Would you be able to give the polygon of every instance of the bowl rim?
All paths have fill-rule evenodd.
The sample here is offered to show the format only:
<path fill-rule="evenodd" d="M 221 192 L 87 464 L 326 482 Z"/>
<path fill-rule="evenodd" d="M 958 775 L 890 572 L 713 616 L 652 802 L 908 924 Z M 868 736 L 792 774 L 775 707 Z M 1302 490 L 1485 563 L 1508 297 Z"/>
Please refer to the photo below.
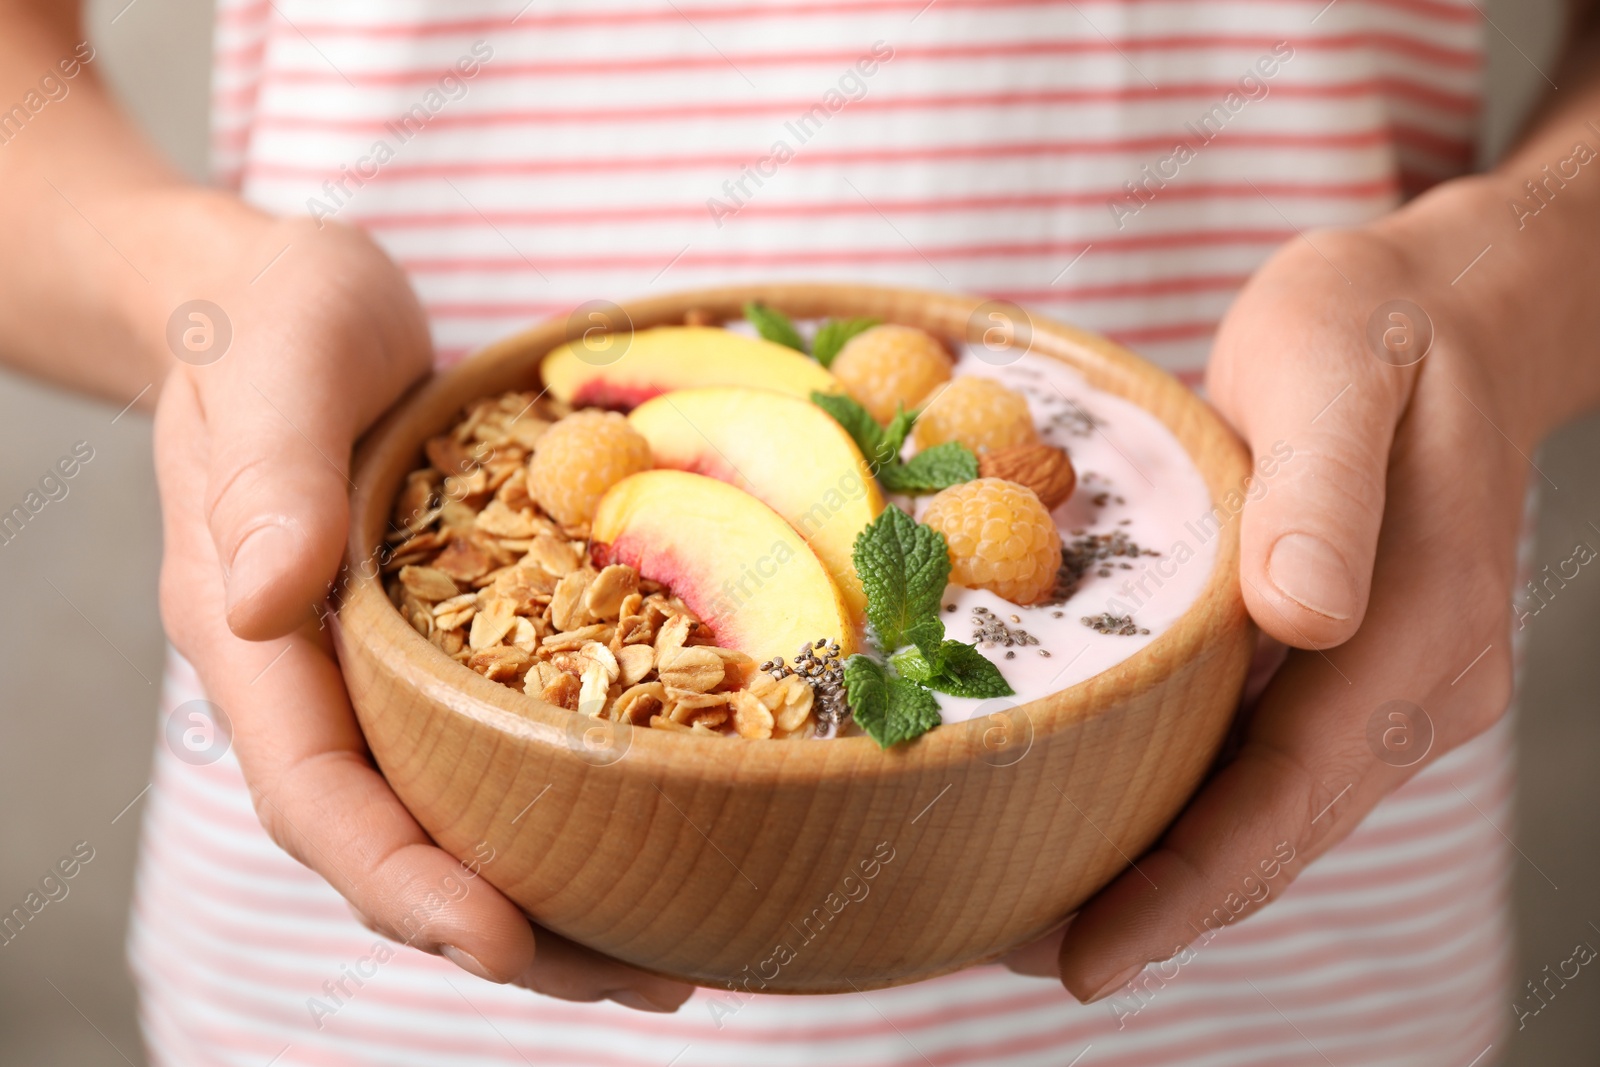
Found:
<path fill-rule="evenodd" d="M 886 751 L 865 735 L 834 738 L 814 746 L 730 737 L 705 738 L 604 720 L 589 720 L 487 678 L 451 658 L 416 631 L 387 597 L 380 569 L 351 565 L 377 556 L 392 508 L 394 491 L 380 494 L 385 466 L 399 455 L 418 457 L 426 437 L 442 432 L 459 414 L 460 404 L 446 405 L 445 423 L 422 414 L 451 396 L 465 380 L 508 362 L 526 361 L 534 376 L 547 354 L 576 335 L 573 316 L 590 305 L 580 305 L 571 317 L 553 316 L 486 346 L 413 386 L 358 443 L 352 465 L 349 537 L 338 610 L 339 636 L 380 646 L 382 656 L 432 668 L 424 685 L 428 699 L 506 735 L 553 744 L 571 737 L 575 722 L 626 733 L 626 762 L 659 778 L 704 777 L 713 764 L 745 780 L 849 778 L 860 773 L 862 759 L 878 759 L 882 773 L 918 774 L 982 757 L 973 732 L 993 716 L 944 725 Z M 1104 337 L 1026 311 L 1010 302 L 960 294 L 838 283 L 775 283 L 686 290 L 617 305 L 602 302 L 613 316 L 619 311 L 635 330 L 681 322 L 687 309 L 704 309 L 729 320 L 753 299 L 802 318 L 869 315 L 955 337 L 950 324 L 961 323 L 972 340 L 977 313 L 987 306 L 1019 316 L 1031 332 L 1026 350 L 1068 363 L 1092 384 L 1148 410 L 1174 434 L 1207 485 L 1214 513 L 1221 510 L 1213 568 L 1197 600 L 1156 639 L 1113 666 L 1065 688 L 1013 707 L 1026 717 L 1032 742 L 1069 730 L 1128 698 L 1160 686 L 1193 657 L 1203 655 L 1217 620 L 1247 617 L 1239 581 L 1239 513 L 1222 505 L 1229 491 L 1241 494 L 1251 463 L 1242 443 L 1202 398 L 1167 372 Z M 374 630 L 364 637 L 347 626 L 347 610 L 359 603 L 361 624 Z M 1136 385 L 1151 394 L 1142 402 L 1127 395 Z M 412 466 L 391 475 L 401 480 Z"/>

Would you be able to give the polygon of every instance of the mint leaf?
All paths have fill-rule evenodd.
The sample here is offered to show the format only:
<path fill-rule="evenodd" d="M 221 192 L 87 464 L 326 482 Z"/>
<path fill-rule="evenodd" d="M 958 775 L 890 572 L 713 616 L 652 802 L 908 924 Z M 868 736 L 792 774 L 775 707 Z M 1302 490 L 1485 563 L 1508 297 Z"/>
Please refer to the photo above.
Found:
<path fill-rule="evenodd" d="M 920 648 L 909 648 L 893 656 L 891 662 L 903 677 L 959 697 L 986 698 L 1014 695 L 1014 691 L 995 664 L 984 656 L 972 645 L 954 640 L 945 640 L 941 646 L 938 665 L 931 664 Z"/>
<path fill-rule="evenodd" d="M 924 685 L 933 678 L 936 672 L 918 648 L 912 646 L 895 653 L 889 657 L 890 664 L 901 676 Z"/>
<path fill-rule="evenodd" d="M 935 446 L 918 453 L 905 463 L 879 471 L 879 477 L 886 490 L 893 493 L 916 494 L 933 492 L 977 478 L 979 473 L 976 456 L 963 444 L 952 441 Z"/>
<path fill-rule="evenodd" d="M 756 328 L 761 337 L 769 341 L 791 348 L 804 354 L 807 350 L 805 343 L 789 318 L 782 313 L 752 300 L 744 306 L 745 316 Z"/>
<path fill-rule="evenodd" d="M 955 641 L 946 641 L 942 649 L 943 662 L 937 676 L 927 683 L 933 688 L 956 696 L 979 698 L 1001 697 L 1015 695 L 1015 691 L 1004 678 L 998 666 L 980 653 L 973 645 Z"/>
<path fill-rule="evenodd" d="M 928 644 L 943 638 L 942 625 L 937 614 L 950 572 L 948 549 L 944 536 L 926 525 L 919 524 L 898 508 L 890 505 L 856 537 L 852 558 L 868 600 L 867 615 L 884 650 L 893 651 L 907 643 Z M 932 625 L 939 628 L 936 637 L 932 632 Z M 937 658 L 937 644 L 930 644 Z"/>
<path fill-rule="evenodd" d="M 811 395 L 812 401 L 823 409 L 849 433 L 866 460 L 873 474 L 877 475 L 882 467 L 895 461 L 897 451 L 885 438 L 884 430 L 859 402 L 844 394 L 826 394 L 814 391 Z"/>
<path fill-rule="evenodd" d="M 857 318 L 842 320 L 829 320 L 820 327 L 815 337 L 811 353 L 824 368 L 829 368 L 837 354 L 849 340 L 868 329 L 879 324 L 880 320 L 872 318 Z"/>
<path fill-rule="evenodd" d="M 900 451 L 917 418 L 917 412 L 907 412 L 902 405 L 897 404 L 896 411 L 889 423 L 883 430 L 883 450 L 885 454 L 884 464 L 898 464 Z"/>
<path fill-rule="evenodd" d="M 933 492 L 978 477 L 978 463 L 972 452 L 959 442 L 948 442 L 923 451 L 902 465 L 898 455 L 917 418 L 917 412 L 908 412 L 900 405 L 887 427 L 879 425 L 861 404 L 847 395 L 815 392 L 811 394 L 812 401 L 825 410 L 850 434 L 883 487 L 891 493 L 918 494 Z"/>
<path fill-rule="evenodd" d="M 855 653 L 846 660 L 843 672 L 847 700 L 855 719 L 876 738 L 880 737 L 874 725 L 880 728 L 885 721 L 887 712 L 889 675 L 881 665 L 863 654 Z"/>
<path fill-rule="evenodd" d="M 937 700 L 928 689 L 907 678 L 890 676 L 881 665 L 861 654 L 855 654 L 847 660 L 844 669 L 846 693 L 855 718 L 867 733 L 885 749 L 921 735 L 941 722 Z"/>
<path fill-rule="evenodd" d="M 918 620 L 902 632 L 902 644 L 915 647 L 928 661 L 938 665 L 942 662 L 942 647 L 945 640 L 944 626 L 936 613 Z"/>

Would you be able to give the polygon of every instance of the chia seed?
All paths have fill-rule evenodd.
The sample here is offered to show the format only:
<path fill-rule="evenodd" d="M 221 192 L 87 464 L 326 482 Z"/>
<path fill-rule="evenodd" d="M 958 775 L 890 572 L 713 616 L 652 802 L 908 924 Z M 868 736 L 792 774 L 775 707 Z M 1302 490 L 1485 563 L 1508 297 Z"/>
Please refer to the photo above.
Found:
<path fill-rule="evenodd" d="M 840 644 L 827 638 L 821 638 L 801 646 L 792 663 L 786 663 L 782 656 L 760 663 L 760 669 L 768 673 L 774 681 L 782 681 L 789 676 L 799 678 L 812 688 L 817 725 L 816 732 L 819 737 L 833 737 L 848 721 L 850 714 L 844 683 Z"/>
<path fill-rule="evenodd" d="M 1113 563 L 1124 569 L 1132 569 L 1132 564 L 1125 561 L 1142 556 L 1161 556 L 1159 551 L 1142 546 L 1128 537 L 1127 533 L 1119 528 L 1107 533 L 1090 534 L 1074 531 L 1077 536 L 1062 547 L 1062 564 L 1058 572 L 1056 587 L 1048 603 L 1053 605 L 1063 603 L 1072 596 L 1087 573 L 1092 569 L 1101 577 L 1108 577 Z"/>
<path fill-rule="evenodd" d="M 973 626 L 973 643 L 983 643 L 985 647 L 1003 646 L 1009 648 L 1015 646 L 1030 646 L 1038 644 L 1038 638 L 1024 629 L 1009 626 L 986 608 L 976 607 L 972 609 L 971 621 Z M 1012 619 L 1017 621 L 1018 616 L 1012 615 Z"/>
<path fill-rule="evenodd" d="M 1150 631 L 1137 625 L 1131 615 L 1115 615 L 1108 612 L 1095 616 L 1086 616 L 1081 619 L 1082 624 L 1102 634 L 1127 636 L 1138 635 L 1148 635 Z"/>
<path fill-rule="evenodd" d="M 1067 407 L 1052 414 L 1045 420 L 1048 427 L 1055 429 L 1074 437 L 1088 437 L 1103 423 L 1100 419 L 1090 413 L 1077 401 L 1067 400 Z"/>

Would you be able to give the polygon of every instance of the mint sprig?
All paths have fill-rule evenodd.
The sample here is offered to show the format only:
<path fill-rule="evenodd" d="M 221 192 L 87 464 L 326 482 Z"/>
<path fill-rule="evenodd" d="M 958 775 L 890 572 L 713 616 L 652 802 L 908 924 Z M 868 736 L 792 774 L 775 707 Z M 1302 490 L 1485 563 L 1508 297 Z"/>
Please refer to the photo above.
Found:
<path fill-rule="evenodd" d="M 853 561 L 867 599 L 867 616 L 883 649 L 888 653 L 913 643 L 931 659 L 938 659 L 944 628 L 937 614 L 951 569 L 946 540 L 940 532 L 917 522 L 899 508 L 889 506 L 859 534 L 853 548 Z"/>
<path fill-rule="evenodd" d="M 861 404 L 849 396 L 813 391 L 811 400 L 829 413 L 850 435 L 866 459 L 872 472 L 888 492 L 916 495 L 934 492 L 978 477 L 977 457 L 960 442 L 948 442 L 920 452 L 902 464 L 899 453 L 916 420 L 917 414 L 899 407 L 887 426 L 880 426 Z"/>
<path fill-rule="evenodd" d="M 896 460 L 899 447 L 910 428 L 909 415 L 903 430 L 897 428 L 898 444 L 894 434 L 887 433 L 858 402 L 843 394 L 830 394 L 814 391 L 811 395 L 812 401 L 827 412 L 851 437 L 866 460 L 872 473 L 876 476 L 883 466 Z M 900 419 L 898 415 L 890 426 L 895 428 Z"/>
<path fill-rule="evenodd" d="M 880 320 L 872 318 L 853 318 L 841 320 L 828 319 L 819 328 L 808 351 L 824 368 L 828 368 L 843 347 L 851 338 L 879 324 Z M 744 306 L 745 318 L 753 324 L 762 338 L 807 354 L 808 347 L 804 339 L 789 317 L 777 310 L 752 300 Z"/>
<path fill-rule="evenodd" d="M 812 347 L 812 354 L 824 368 L 829 368 L 835 358 L 849 340 L 861 333 L 879 324 L 880 320 L 873 318 L 855 318 L 842 320 L 829 320 L 820 327 L 815 337 Z"/>
<path fill-rule="evenodd" d="M 917 417 L 917 412 L 907 412 L 902 405 L 897 404 L 896 411 L 882 431 L 882 450 L 886 458 L 879 469 L 898 465 L 902 448 L 913 427 Z"/>
<path fill-rule="evenodd" d="M 891 661 L 901 676 L 929 687 L 958 697 L 987 698 L 1013 695 L 1013 691 L 995 664 L 979 652 L 974 646 L 953 640 L 945 640 L 940 649 L 940 667 L 936 670 L 918 647 L 907 648 L 896 654 Z"/>
<path fill-rule="evenodd" d="M 858 653 L 847 660 L 844 671 L 846 693 L 857 721 L 870 736 L 886 749 L 921 735 L 941 722 L 937 701 L 930 690 L 906 678 L 891 676 L 879 663 Z"/>
<path fill-rule="evenodd" d="M 878 471 L 880 481 L 888 492 L 914 495 L 935 492 L 947 487 L 975 479 L 980 475 L 976 456 L 962 443 L 950 441 L 916 453 L 909 461 L 887 465 Z"/>
<path fill-rule="evenodd" d="M 781 312 L 757 302 L 753 301 L 745 304 L 744 311 L 746 319 L 754 325 L 762 338 L 795 350 L 803 354 L 807 354 L 807 347 L 802 337 L 789 318 Z"/>
<path fill-rule="evenodd" d="M 812 400 L 827 411 L 852 437 L 875 475 L 889 492 L 912 495 L 931 493 L 978 477 L 978 465 L 974 453 L 956 441 L 922 451 L 903 464 L 899 454 L 918 416 L 899 407 L 887 426 L 881 426 L 860 403 L 847 395 L 812 392 Z M 753 300 L 744 307 L 745 316 L 756 328 L 762 338 L 804 353 L 808 350 L 804 340 L 787 315 Z M 810 352 L 824 368 L 829 367 L 843 346 L 853 337 L 878 324 L 877 319 L 828 320 L 818 330 Z"/>
<path fill-rule="evenodd" d="M 934 688 L 958 696 L 989 697 L 1013 694 L 998 669 L 971 645 L 945 638 L 939 610 L 951 570 L 947 542 L 943 535 L 890 505 L 858 535 L 853 548 L 853 562 L 866 594 L 870 638 L 889 666 L 858 652 L 845 665 L 846 694 L 857 721 L 884 748 L 919 736 L 940 722 Z"/>

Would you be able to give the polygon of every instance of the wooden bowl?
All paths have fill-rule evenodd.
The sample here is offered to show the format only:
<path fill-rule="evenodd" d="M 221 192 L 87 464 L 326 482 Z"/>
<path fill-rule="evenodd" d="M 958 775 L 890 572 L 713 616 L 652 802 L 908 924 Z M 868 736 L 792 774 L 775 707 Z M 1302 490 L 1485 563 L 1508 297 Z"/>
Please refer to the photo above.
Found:
<path fill-rule="evenodd" d="M 1214 571 L 1199 601 L 1158 639 L 1108 671 L 1009 713 L 942 727 L 890 752 L 863 736 L 803 743 L 710 739 L 590 720 L 490 681 L 450 659 L 409 626 L 387 598 L 371 563 L 403 478 L 421 462 L 423 441 L 447 428 L 467 402 L 505 390 L 535 388 L 542 355 L 568 339 L 569 323 L 558 319 L 493 345 L 428 381 L 402 401 L 359 445 L 354 474 L 349 582 L 334 630 L 347 684 L 374 757 L 395 791 L 440 846 L 464 861 L 483 861 L 481 874 L 545 927 L 643 969 L 705 985 L 784 993 L 838 993 L 913 982 L 987 961 L 1047 933 L 1154 842 L 1199 784 L 1227 731 L 1251 657 L 1254 634 L 1238 590 L 1238 521 L 1221 526 Z M 1144 406 L 1171 429 L 1203 474 L 1214 502 L 1241 486 L 1249 464 L 1243 447 L 1205 405 L 1175 379 L 1104 339 L 1034 317 L 1031 349 L 1070 363 L 1094 385 Z M 838 285 L 769 285 L 692 292 L 627 304 L 625 313 L 638 328 L 680 322 L 690 308 L 736 319 L 745 300 L 759 299 L 798 318 L 872 316 L 965 340 L 989 325 L 985 302 L 972 297 Z"/>

